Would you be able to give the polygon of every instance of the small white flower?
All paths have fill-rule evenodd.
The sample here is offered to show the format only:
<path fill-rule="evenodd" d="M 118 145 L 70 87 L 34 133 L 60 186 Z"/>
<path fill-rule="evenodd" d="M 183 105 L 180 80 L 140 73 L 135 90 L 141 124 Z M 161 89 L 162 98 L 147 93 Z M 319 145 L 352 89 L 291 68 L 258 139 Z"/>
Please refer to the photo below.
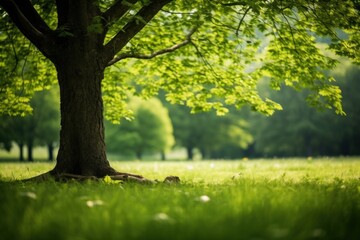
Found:
<path fill-rule="evenodd" d="M 91 201 L 93 200 L 88 200 L 87 202 L 86 200 L 86 205 L 90 208 L 94 207 L 95 206 L 100 206 L 104 204 L 102 200 L 97 200 Z"/>
<path fill-rule="evenodd" d="M 210 201 L 210 197 L 207 196 L 207 195 L 203 195 L 201 196 L 197 199 L 201 202 L 204 202 L 205 203 Z"/>
<path fill-rule="evenodd" d="M 153 219 L 157 221 L 166 221 L 170 220 L 170 217 L 165 213 L 158 213 L 154 215 Z"/>
<path fill-rule="evenodd" d="M 26 197 L 32 199 L 36 199 L 37 197 L 35 193 L 33 192 L 23 192 L 19 194 L 24 197 Z"/>
<path fill-rule="evenodd" d="M 195 168 L 191 165 L 187 165 L 187 169 L 189 170 L 193 170 Z"/>

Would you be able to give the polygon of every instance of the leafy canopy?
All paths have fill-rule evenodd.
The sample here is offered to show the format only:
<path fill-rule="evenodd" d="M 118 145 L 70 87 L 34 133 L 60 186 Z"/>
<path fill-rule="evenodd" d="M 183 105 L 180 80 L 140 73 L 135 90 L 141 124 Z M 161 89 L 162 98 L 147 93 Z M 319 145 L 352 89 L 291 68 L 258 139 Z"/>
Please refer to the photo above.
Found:
<path fill-rule="evenodd" d="M 109 64 L 103 83 L 104 100 L 107 118 L 117 121 L 120 116 L 131 117 L 131 111 L 125 106 L 129 95 L 138 95 L 148 98 L 156 94 L 161 90 L 165 90 L 168 102 L 188 105 L 195 111 L 215 109 L 219 116 L 228 112 L 228 105 L 242 106 L 249 105 L 256 111 L 269 115 L 281 108 L 279 104 L 259 94 L 258 83 L 265 77 L 270 79 L 270 87 L 278 91 L 283 84 L 299 90 L 308 89 L 310 93 L 307 100 L 316 107 L 334 109 L 338 114 L 343 114 L 341 103 L 341 91 L 327 71 L 336 67 L 337 61 L 329 55 L 328 50 L 349 58 L 355 63 L 360 64 L 359 50 L 360 42 L 360 3 L 356 0 L 324 0 L 288 0 L 212 0 L 178 0 L 169 3 L 121 50 Z M 0 95 L 1 103 L 0 112 L 7 114 L 22 114 L 31 111 L 27 104 L 33 92 L 53 84 L 55 77 L 54 70 L 26 40 L 8 24 L 8 16 L 0 8 Z M 122 18 L 114 20 L 107 32 L 104 45 L 132 18 L 139 22 L 145 21 L 135 13 L 142 7 L 149 4 L 149 0 L 140 1 L 122 1 L 122 6 L 128 6 L 129 10 Z M 34 1 L 35 7 L 46 20 L 49 25 L 55 28 L 57 20 L 54 4 L 50 1 Z M 92 23 L 88 28 L 89 33 L 101 32 L 101 15 L 94 17 Z M 116 1 L 93 1 L 104 11 Z M 57 29 L 59 33 L 67 35 L 72 33 L 62 26 Z M 321 40 L 327 43 L 327 51 L 323 51 L 318 44 Z"/>

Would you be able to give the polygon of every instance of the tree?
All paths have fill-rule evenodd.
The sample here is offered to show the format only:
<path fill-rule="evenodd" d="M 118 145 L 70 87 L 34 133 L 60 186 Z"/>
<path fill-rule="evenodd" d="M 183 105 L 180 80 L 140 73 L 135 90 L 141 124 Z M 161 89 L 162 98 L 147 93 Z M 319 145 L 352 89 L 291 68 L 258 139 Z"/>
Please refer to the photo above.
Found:
<path fill-rule="evenodd" d="M 59 123 L 59 104 L 56 98 L 57 96 L 55 89 L 45 90 L 40 92 L 36 92 L 34 96 L 31 100 L 30 105 L 34 110 L 31 115 L 24 116 L 8 117 L 10 116 L 2 117 L 0 128 L 0 142 L 3 142 L 6 147 L 7 143 L 8 149 L 11 145 L 11 141 L 13 141 L 18 145 L 20 153 L 19 154 L 19 160 L 24 161 L 24 146 L 27 145 L 28 155 L 28 161 L 33 161 L 33 146 L 40 144 L 46 144 L 49 149 L 49 159 L 52 158 L 54 144 L 58 141 Z M 1 141 L 1 138 L 5 139 Z"/>
<path fill-rule="evenodd" d="M 195 114 L 191 114 L 189 108 L 182 106 L 177 106 L 175 105 L 170 107 L 171 118 L 174 126 L 174 134 L 178 145 L 186 148 L 188 161 L 193 159 L 193 152 L 195 148 L 199 149 L 202 157 L 202 159 L 213 158 L 222 158 L 231 157 L 229 152 L 225 153 L 226 152 L 225 148 L 230 148 L 234 147 L 238 150 L 247 148 L 249 144 L 253 141 L 252 137 L 247 128 L 248 123 L 243 119 L 241 117 L 240 113 L 235 114 L 235 110 L 225 116 L 218 117 L 212 112 L 207 112 Z"/>
<path fill-rule="evenodd" d="M 339 54 L 352 58 L 359 64 L 359 4 L 357 0 L 305 1 L 247 1 L 209 1 L 205 0 L 193 1 L 150 0 L 104 1 L 96 0 L 60 1 L 0 0 L 0 5 L 7 14 L 1 13 L 1 25 L 10 20 L 20 31 L 55 67 L 60 88 L 61 116 L 60 147 L 55 168 L 49 174 L 72 174 L 101 177 L 108 175 L 123 175 L 112 168 L 106 158 L 104 138 L 102 88 L 109 98 L 105 104 L 112 118 L 115 113 L 125 114 L 114 102 L 124 103 L 126 96 L 122 93 L 126 92 L 150 95 L 161 89 L 167 90 L 167 98 L 170 102 L 186 104 L 196 111 L 214 109 L 220 114 L 227 113 L 225 103 L 240 107 L 246 103 L 257 111 L 270 114 L 281 106 L 270 100 L 261 98 L 256 87 L 257 81 L 264 75 L 272 77 L 272 87 L 278 88 L 282 81 L 299 89 L 309 89 L 313 103 L 341 112 L 341 92 L 321 70 L 334 67 L 336 61 L 322 54 L 315 44 L 314 35 L 329 36 L 332 41 L 331 48 Z M 104 78 L 105 68 L 117 63 L 120 75 L 126 77 L 115 83 L 111 78 Z M 258 35 L 267 36 L 269 41 L 265 49 Z M 337 36 L 337 29 L 343 30 L 348 37 L 342 38 Z M 133 61 L 132 59 L 152 59 L 153 61 Z M 11 89 L 12 85 L 11 79 L 4 88 Z M 152 76 L 139 79 L 140 75 Z"/>
<path fill-rule="evenodd" d="M 33 114 L 36 118 L 36 128 L 35 137 L 39 144 L 44 145 L 48 148 L 48 160 L 50 161 L 54 160 L 54 149 L 59 141 L 60 117 L 58 93 L 57 89 L 54 88 L 46 91 L 37 92 L 32 100 L 32 108 L 34 109 Z"/>
<path fill-rule="evenodd" d="M 141 159 L 143 154 L 147 151 L 152 152 L 159 152 L 163 154 L 173 146 L 174 142 L 171 121 L 169 117 L 167 109 L 162 106 L 161 102 L 157 99 L 150 99 L 149 101 L 141 103 L 136 110 L 137 114 L 136 120 L 138 123 L 137 125 L 140 138 L 142 140 L 135 150 L 136 154 L 139 159 Z"/>
<path fill-rule="evenodd" d="M 246 114 L 243 108 L 241 111 L 234 111 L 223 117 L 218 119 L 218 123 L 214 126 L 216 127 L 221 131 L 213 133 L 218 134 L 216 138 L 213 138 L 213 134 L 208 137 L 209 139 L 213 139 L 212 148 L 209 149 L 207 153 L 209 158 L 233 159 L 237 158 L 244 157 L 246 150 L 250 147 L 254 140 L 251 132 L 250 131 L 250 124 L 246 118 Z M 204 145 L 206 148 L 207 144 Z"/>
<path fill-rule="evenodd" d="M 7 132 L 9 139 L 17 144 L 19 148 L 19 161 L 25 161 L 24 154 L 24 147 L 27 146 L 28 154 L 28 161 L 33 161 L 33 146 L 35 139 L 35 129 L 36 125 L 34 117 L 32 115 L 28 116 L 24 116 L 8 117 L 4 119 L 4 123 L 8 129 Z"/>
<path fill-rule="evenodd" d="M 272 116 L 266 119 L 260 116 L 252 123 L 254 123 L 253 127 L 256 137 L 256 150 L 267 156 L 289 157 L 290 156 L 313 156 L 315 153 L 320 143 L 319 140 L 319 136 L 322 135 L 323 127 L 326 123 L 322 123 L 321 120 L 315 110 L 310 108 L 305 104 L 306 94 L 297 92 L 289 88 L 283 88 L 281 91 L 273 94 L 273 98 L 278 100 L 282 105 L 284 110 L 276 113 Z"/>
<path fill-rule="evenodd" d="M 153 98 L 146 101 L 137 98 L 133 98 L 129 104 L 134 114 L 134 119 L 131 121 L 124 121 L 119 125 L 109 124 L 107 127 L 106 136 L 107 150 L 111 152 L 126 154 L 135 154 L 138 159 L 142 159 L 143 153 L 159 153 L 163 154 L 173 146 L 174 142 L 172 124 L 167 110 L 158 99 Z"/>
<path fill-rule="evenodd" d="M 194 156 L 193 150 L 197 147 L 197 142 L 199 142 L 201 133 L 199 133 L 199 129 L 205 125 L 199 121 L 201 115 L 190 115 L 190 109 L 184 106 L 173 105 L 175 106 L 169 106 L 170 115 L 172 123 L 174 127 L 174 134 L 176 145 L 186 148 L 187 156 L 187 160 L 192 160 Z"/>

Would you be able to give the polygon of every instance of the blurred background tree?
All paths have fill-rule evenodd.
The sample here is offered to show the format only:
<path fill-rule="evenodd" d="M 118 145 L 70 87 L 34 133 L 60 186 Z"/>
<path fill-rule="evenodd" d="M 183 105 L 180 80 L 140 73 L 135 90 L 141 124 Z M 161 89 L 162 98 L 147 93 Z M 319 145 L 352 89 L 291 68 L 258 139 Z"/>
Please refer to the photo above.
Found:
<path fill-rule="evenodd" d="M 54 88 L 47 91 L 43 91 L 36 93 L 36 97 L 32 100 L 33 104 L 34 112 L 34 116 L 36 115 L 37 121 L 36 132 L 36 136 L 37 144 L 46 146 L 48 151 L 48 160 L 53 162 L 54 158 L 54 150 L 56 146 L 58 146 L 59 141 L 60 123 L 60 105 L 58 95 L 58 89 Z"/>
<path fill-rule="evenodd" d="M 30 105 L 33 110 L 31 114 L 26 116 L 19 116 L 13 117 L 5 116 L 1 117 L 0 128 L 0 141 L 6 150 L 10 151 L 11 147 L 11 142 L 13 142 L 19 147 L 19 160 L 24 161 L 24 147 L 27 146 L 27 157 L 28 161 L 33 161 L 33 148 L 37 145 L 46 145 L 48 149 L 48 160 L 54 160 L 53 152 L 55 147 L 59 140 L 60 116 L 58 94 L 56 89 L 50 89 L 52 90 L 47 90 L 36 92 L 31 100 Z"/>
<path fill-rule="evenodd" d="M 194 157 L 194 150 L 199 149 L 202 159 L 215 158 L 231 158 L 233 157 L 230 150 L 232 148 L 239 150 L 247 148 L 249 144 L 253 141 L 252 135 L 248 130 L 248 123 L 237 114 L 238 112 L 234 111 L 224 116 L 218 116 L 213 112 L 201 112 L 193 115 L 188 107 L 176 105 L 169 105 L 170 114 L 174 128 L 174 134 L 177 145 L 186 148 L 187 159 L 191 161 Z"/>
<path fill-rule="evenodd" d="M 173 130 L 170 118 L 169 117 L 168 111 L 158 99 L 152 98 L 146 101 L 136 97 L 133 97 L 129 102 L 129 108 L 133 111 L 134 117 L 133 121 L 123 120 L 122 119 L 119 125 L 107 122 L 106 131 L 106 137 L 107 151 L 111 153 L 116 153 L 124 155 L 136 156 L 137 159 L 142 159 L 144 154 L 149 154 L 160 153 L 164 161 L 166 157 L 165 153 L 170 150 L 174 143 Z"/>

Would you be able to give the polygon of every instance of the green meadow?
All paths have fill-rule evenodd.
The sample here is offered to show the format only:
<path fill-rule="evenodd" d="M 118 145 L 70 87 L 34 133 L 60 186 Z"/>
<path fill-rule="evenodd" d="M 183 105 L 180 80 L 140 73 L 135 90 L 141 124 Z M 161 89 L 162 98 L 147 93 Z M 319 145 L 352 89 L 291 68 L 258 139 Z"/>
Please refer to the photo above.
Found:
<path fill-rule="evenodd" d="M 181 184 L 168 184 L 162 183 L 147 185 L 109 181 L 68 182 L 64 183 L 48 181 L 39 183 L 18 181 L 41 173 L 51 169 L 54 163 L 38 162 L 32 163 L 0 162 L 0 239 L 66 239 L 70 240 L 97 239 L 218 239 L 360 239 L 360 158 L 336 158 L 330 159 L 247 160 L 230 161 L 166 162 L 110 162 L 118 170 L 141 174 L 148 178 L 161 180 L 170 175 L 180 176 Z"/>

